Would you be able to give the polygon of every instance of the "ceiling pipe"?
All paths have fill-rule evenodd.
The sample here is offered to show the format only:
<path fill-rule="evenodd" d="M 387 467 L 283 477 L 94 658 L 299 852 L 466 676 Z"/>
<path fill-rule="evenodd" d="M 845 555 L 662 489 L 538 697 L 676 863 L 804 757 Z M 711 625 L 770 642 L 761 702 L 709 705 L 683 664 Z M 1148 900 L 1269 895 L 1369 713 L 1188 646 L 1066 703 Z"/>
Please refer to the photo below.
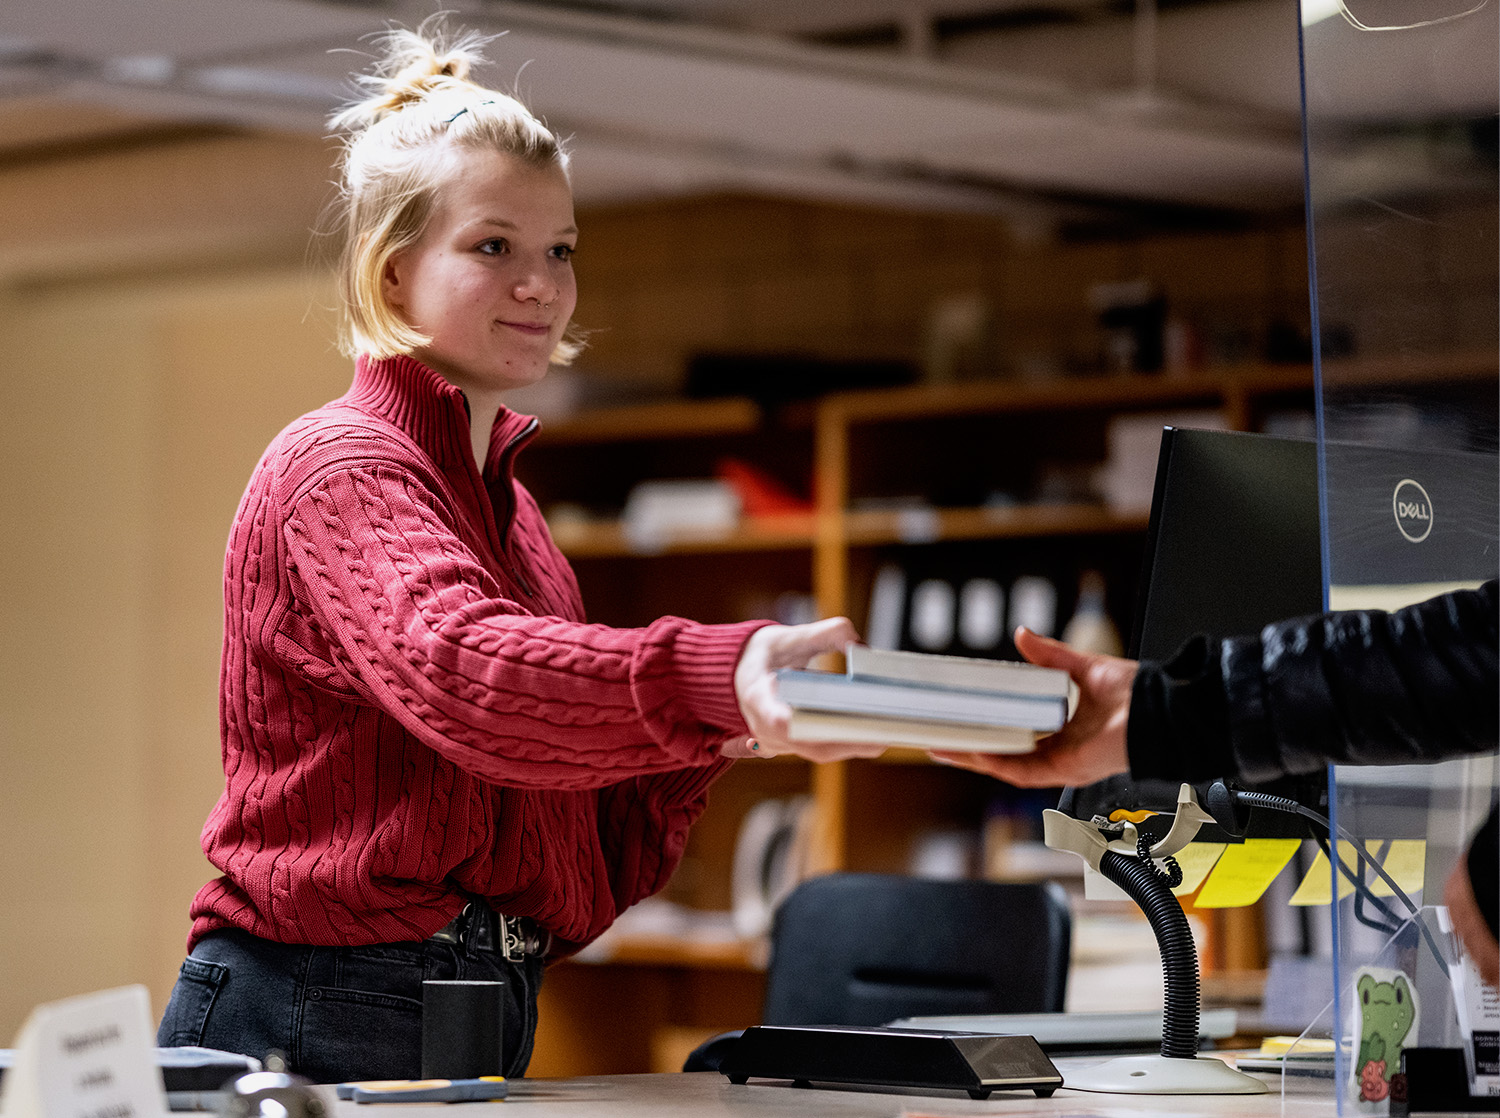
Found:
<path fill-rule="evenodd" d="M 1133 27 L 1133 63 L 1135 91 L 1144 98 L 1148 98 L 1155 93 L 1158 73 L 1158 13 L 1156 0 L 1136 0 Z"/>
<path fill-rule="evenodd" d="M 938 52 L 937 35 L 931 15 L 919 5 L 909 4 L 902 11 L 900 24 L 903 49 L 908 56 L 928 60 L 936 60 Z"/>

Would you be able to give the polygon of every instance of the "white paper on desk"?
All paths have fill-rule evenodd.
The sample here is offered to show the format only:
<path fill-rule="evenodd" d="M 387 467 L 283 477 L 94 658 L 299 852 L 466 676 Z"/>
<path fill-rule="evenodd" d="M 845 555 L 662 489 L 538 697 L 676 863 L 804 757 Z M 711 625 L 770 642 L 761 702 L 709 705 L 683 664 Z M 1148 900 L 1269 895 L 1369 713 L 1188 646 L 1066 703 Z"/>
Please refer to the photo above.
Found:
<path fill-rule="evenodd" d="M 140 984 L 44 1004 L 34 1009 L 15 1040 L 13 1061 L 0 1084 L 0 1113 L 9 1118 L 162 1118 L 168 1110 L 154 1053 L 154 1034 L 147 990 Z"/>

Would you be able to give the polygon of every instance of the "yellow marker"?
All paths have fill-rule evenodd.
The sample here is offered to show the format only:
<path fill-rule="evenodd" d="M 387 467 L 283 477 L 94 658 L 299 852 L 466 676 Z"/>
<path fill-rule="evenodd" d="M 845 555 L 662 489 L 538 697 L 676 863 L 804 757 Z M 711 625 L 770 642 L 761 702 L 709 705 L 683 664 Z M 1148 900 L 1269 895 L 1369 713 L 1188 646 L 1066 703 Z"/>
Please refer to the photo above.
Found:
<path fill-rule="evenodd" d="M 479 1101 L 503 1099 L 507 1096 L 508 1084 L 503 1076 L 486 1076 L 481 1078 L 450 1080 L 445 1079 L 358 1081 L 338 1085 L 337 1094 L 340 1099 L 350 1099 L 357 1103 L 399 1103 Z"/>
<path fill-rule="evenodd" d="M 1196 890 L 1221 856 L 1227 844 L 1191 842 L 1173 856 L 1183 871 L 1183 879 L 1181 884 L 1172 890 L 1175 895 L 1181 896 L 1189 894 Z"/>
<path fill-rule="evenodd" d="M 1242 843 L 1227 846 L 1194 901 L 1194 908 L 1240 907 L 1253 904 L 1293 857 L 1300 845 L 1300 839 L 1249 839 Z"/>
<path fill-rule="evenodd" d="M 1391 841 L 1382 862 L 1383 868 L 1408 895 L 1423 889 L 1425 862 L 1425 840 L 1401 839 Z M 1386 882 L 1376 877 L 1371 882 L 1371 892 L 1377 896 L 1392 896 L 1393 892 Z"/>

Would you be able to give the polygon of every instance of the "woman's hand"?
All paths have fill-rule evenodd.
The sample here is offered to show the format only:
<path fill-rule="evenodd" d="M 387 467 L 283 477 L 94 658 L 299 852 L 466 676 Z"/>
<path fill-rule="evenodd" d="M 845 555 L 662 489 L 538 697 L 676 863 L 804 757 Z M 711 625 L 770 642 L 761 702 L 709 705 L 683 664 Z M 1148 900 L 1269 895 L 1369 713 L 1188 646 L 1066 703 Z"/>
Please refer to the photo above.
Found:
<path fill-rule="evenodd" d="M 1039 740 L 1035 753 L 1004 755 L 963 752 L 933 752 L 938 759 L 987 774 L 1019 787 L 1046 787 L 1087 784 L 1127 770 L 1126 732 L 1131 694 L 1138 667 L 1137 661 L 1077 651 L 1064 643 L 1040 636 L 1023 627 L 1016 629 L 1015 640 L 1018 651 L 1033 664 L 1066 670 L 1079 689 L 1079 700 L 1070 720 L 1058 731 Z"/>
<path fill-rule="evenodd" d="M 740 709 L 750 731 L 749 738 L 732 739 L 720 751 L 727 757 L 770 756 L 792 752 L 815 762 L 878 756 L 886 747 L 878 745 L 831 742 L 791 742 L 787 739 L 791 709 L 776 696 L 775 671 L 781 668 L 803 668 L 820 654 L 840 652 L 858 636 L 850 620 L 838 617 L 796 626 L 771 625 L 756 630 L 748 640 L 735 671 L 734 686 Z"/>

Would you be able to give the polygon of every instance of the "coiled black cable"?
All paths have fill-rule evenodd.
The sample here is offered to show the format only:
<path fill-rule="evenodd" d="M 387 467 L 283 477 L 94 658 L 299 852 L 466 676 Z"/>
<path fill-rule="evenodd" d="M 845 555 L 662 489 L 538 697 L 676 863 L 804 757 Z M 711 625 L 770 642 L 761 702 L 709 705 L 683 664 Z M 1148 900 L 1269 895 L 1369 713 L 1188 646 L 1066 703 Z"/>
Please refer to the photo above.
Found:
<path fill-rule="evenodd" d="M 1183 882 L 1184 876 L 1180 866 L 1175 859 L 1170 856 L 1166 856 L 1161 859 L 1166 872 L 1158 871 L 1164 879 L 1169 888 L 1174 889 Z M 1150 837 L 1143 831 L 1138 834 L 1137 845 L 1137 855 L 1144 862 L 1153 863 L 1150 851 L 1151 843 Z"/>
<path fill-rule="evenodd" d="M 1107 849 L 1100 860 L 1100 872 L 1126 892 L 1145 914 L 1156 937 L 1162 959 L 1165 990 L 1161 1052 L 1162 1057 L 1196 1059 L 1199 1042 L 1199 976 L 1196 949 L 1185 914 L 1165 879 L 1150 860 Z"/>

